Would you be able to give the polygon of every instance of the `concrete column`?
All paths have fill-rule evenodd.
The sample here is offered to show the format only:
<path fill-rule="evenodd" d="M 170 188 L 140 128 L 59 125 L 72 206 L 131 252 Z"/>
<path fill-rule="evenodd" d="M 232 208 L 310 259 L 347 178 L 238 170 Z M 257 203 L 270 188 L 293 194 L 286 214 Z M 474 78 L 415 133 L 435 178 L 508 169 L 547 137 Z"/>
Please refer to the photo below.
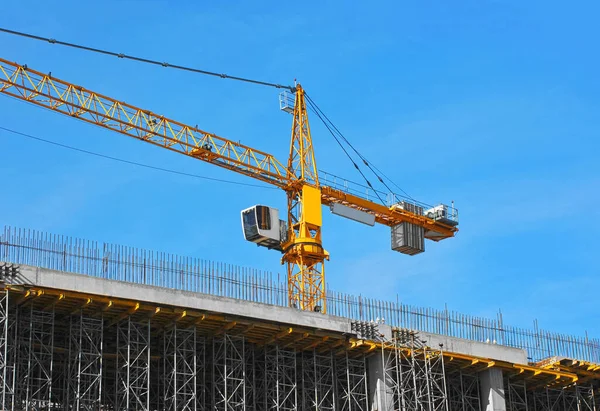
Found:
<path fill-rule="evenodd" d="M 482 411 L 506 411 L 507 409 L 506 405 L 502 370 L 497 368 L 491 368 L 479 373 L 480 385 L 480 390 Z"/>
<path fill-rule="evenodd" d="M 371 411 L 394 411 L 393 394 L 393 386 L 394 382 L 385 377 L 385 364 L 387 361 L 387 357 L 393 353 L 380 351 L 367 358 L 367 367 L 368 383 L 370 406 Z"/>

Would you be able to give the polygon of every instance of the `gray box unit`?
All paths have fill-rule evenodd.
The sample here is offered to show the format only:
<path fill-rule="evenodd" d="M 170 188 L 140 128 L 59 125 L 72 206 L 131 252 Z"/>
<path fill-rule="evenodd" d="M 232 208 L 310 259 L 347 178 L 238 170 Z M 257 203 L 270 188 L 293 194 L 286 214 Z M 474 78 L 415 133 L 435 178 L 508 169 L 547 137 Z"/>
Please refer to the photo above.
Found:
<path fill-rule="evenodd" d="M 423 207 L 417 205 L 406 201 L 402 201 L 398 203 L 397 202 L 396 207 L 397 207 L 417 215 L 423 215 L 424 211 Z"/>
<path fill-rule="evenodd" d="M 392 250 L 409 255 L 415 255 L 425 251 L 425 245 L 424 228 L 414 224 L 406 222 L 403 222 L 395 226 L 391 227 L 391 246 Z"/>

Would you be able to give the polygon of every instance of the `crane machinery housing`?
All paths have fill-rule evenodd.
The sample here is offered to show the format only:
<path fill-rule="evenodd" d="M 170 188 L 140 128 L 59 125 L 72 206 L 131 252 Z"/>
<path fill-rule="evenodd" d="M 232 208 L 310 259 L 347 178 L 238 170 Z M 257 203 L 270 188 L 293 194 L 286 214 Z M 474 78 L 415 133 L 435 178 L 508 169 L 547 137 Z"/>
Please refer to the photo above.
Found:
<path fill-rule="evenodd" d="M 423 252 L 425 239 L 437 241 L 453 237 L 458 230 L 458 210 L 443 204 L 433 207 L 392 196 L 388 204 L 334 183 L 320 181 L 308 117 L 306 93 L 300 84 L 280 94 L 280 108 L 293 116 L 289 155 L 286 163 L 280 161 L 270 154 L 134 106 L 7 60 L 0 58 L 0 93 L 10 96 L 187 156 L 215 165 L 281 188 L 287 195 L 287 220 L 282 219 L 277 209 L 258 204 L 241 212 L 243 233 L 246 240 L 282 253 L 282 262 L 287 265 L 288 297 L 289 305 L 304 310 L 326 312 L 324 262 L 330 258 L 322 243 L 322 205 L 329 206 L 333 213 L 370 225 L 377 223 L 391 227 L 391 248 L 404 254 L 413 255 Z"/>

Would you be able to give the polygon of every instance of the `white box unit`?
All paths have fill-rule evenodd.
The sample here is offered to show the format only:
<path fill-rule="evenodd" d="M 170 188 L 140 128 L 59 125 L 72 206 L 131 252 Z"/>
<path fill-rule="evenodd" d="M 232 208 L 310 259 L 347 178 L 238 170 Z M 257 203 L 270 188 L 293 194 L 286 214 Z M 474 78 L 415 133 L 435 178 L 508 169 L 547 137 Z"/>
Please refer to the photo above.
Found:
<path fill-rule="evenodd" d="M 456 209 L 453 208 L 449 209 L 448 206 L 442 204 L 435 207 L 429 209 L 425 211 L 424 215 L 427 217 L 448 225 L 453 226 L 458 226 L 458 218 Z"/>
<path fill-rule="evenodd" d="M 424 228 L 420 226 L 407 222 L 403 222 L 395 226 L 391 227 L 391 246 L 392 250 L 409 255 L 415 255 L 425 251 L 425 243 Z"/>

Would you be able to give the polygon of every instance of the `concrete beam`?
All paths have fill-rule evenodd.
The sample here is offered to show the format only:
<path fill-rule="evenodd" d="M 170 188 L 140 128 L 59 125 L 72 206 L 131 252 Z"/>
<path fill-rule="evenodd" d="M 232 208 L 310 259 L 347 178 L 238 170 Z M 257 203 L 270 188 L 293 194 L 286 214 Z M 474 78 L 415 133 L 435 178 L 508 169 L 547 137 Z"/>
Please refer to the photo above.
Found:
<path fill-rule="evenodd" d="M 481 342 L 446 336 L 442 335 L 425 332 L 418 332 L 419 339 L 426 341 L 426 345 L 434 349 L 439 349 L 439 343 L 443 344 L 443 351 L 463 354 L 486 358 L 499 361 L 503 361 L 511 363 L 524 364 L 528 363 L 526 350 L 490 343 Z"/>
<path fill-rule="evenodd" d="M 382 353 L 380 349 L 377 353 L 368 357 L 367 362 L 368 387 L 369 391 L 370 407 L 370 411 L 394 411 L 394 399 L 392 381 L 386 381 L 385 374 L 385 363 L 386 357 L 393 354 L 389 352 Z"/>
<path fill-rule="evenodd" d="M 491 368 L 479 373 L 480 384 L 481 404 L 483 411 L 506 411 L 507 409 L 506 404 L 502 370 L 497 368 Z"/>

